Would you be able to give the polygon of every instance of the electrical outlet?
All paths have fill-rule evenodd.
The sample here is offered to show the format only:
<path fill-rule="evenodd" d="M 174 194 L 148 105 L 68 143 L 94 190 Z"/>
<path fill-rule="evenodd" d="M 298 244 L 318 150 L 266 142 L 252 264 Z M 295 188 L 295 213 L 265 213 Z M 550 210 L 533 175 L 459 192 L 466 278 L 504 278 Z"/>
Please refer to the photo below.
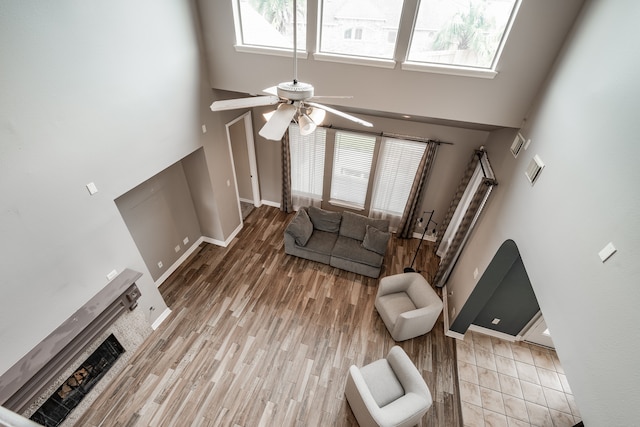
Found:
<path fill-rule="evenodd" d="M 473 278 L 476 279 L 477 279 L 477 278 L 479 274 L 478 268 L 475 268 L 474 272 L 473 273 Z"/>
<path fill-rule="evenodd" d="M 453 307 L 451 311 L 451 316 L 449 317 L 454 317 L 456 313 L 456 307 Z"/>
<path fill-rule="evenodd" d="M 107 279 L 110 281 L 114 279 L 117 275 L 118 274 L 116 270 L 112 270 L 111 272 L 107 274 Z"/>
<path fill-rule="evenodd" d="M 162 261 L 159 261 L 157 264 L 159 268 L 163 268 L 163 264 Z"/>
<path fill-rule="evenodd" d="M 176 253 L 180 251 L 180 245 L 176 245 L 178 246 L 175 246 L 174 250 Z"/>
<path fill-rule="evenodd" d="M 502 320 L 498 318 L 494 318 L 491 323 L 495 325 L 496 325 Z"/>
<path fill-rule="evenodd" d="M 206 125 L 204 123 L 202 126 L 202 132 L 204 135 L 207 131 Z"/>
<path fill-rule="evenodd" d="M 186 245 L 189 243 L 189 238 L 187 237 L 186 236 L 183 240 L 183 244 Z"/>

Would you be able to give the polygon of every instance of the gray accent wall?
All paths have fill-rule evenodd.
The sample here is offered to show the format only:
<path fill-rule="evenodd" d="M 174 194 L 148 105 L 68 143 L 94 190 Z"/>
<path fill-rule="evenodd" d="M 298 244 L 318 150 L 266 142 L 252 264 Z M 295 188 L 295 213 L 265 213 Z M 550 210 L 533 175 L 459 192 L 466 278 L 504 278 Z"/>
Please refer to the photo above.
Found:
<path fill-rule="evenodd" d="M 516 244 L 513 240 L 507 240 L 501 245 L 454 321 L 450 327 L 452 331 L 464 334 L 468 328 L 472 324 L 509 335 L 515 338 L 540 309 Z M 501 320 L 496 324 L 492 323 L 496 318 Z"/>
<path fill-rule="evenodd" d="M 628 426 L 638 424 L 637 403 L 640 399 L 640 373 L 637 362 L 640 344 L 637 326 L 640 322 L 640 264 L 637 257 L 640 244 L 640 199 L 638 195 L 640 146 L 637 141 L 640 134 L 640 91 L 637 78 L 640 60 L 625 41 L 639 38 L 640 2 L 592 1 L 587 4 L 522 130 L 531 145 L 515 159 L 509 152 L 510 139 L 498 131 L 490 136 L 489 147 L 505 136 L 502 159 L 493 163 L 499 182 L 448 283 L 450 309 L 461 310 L 478 281 L 472 278 L 475 267 L 482 275 L 503 240 L 513 239 L 517 244 L 545 320 L 552 333 L 555 346 L 585 424 L 589 426 Z M 536 153 L 546 165 L 533 187 L 523 173 Z M 603 263 L 598 254 L 611 241 L 618 251 Z"/>

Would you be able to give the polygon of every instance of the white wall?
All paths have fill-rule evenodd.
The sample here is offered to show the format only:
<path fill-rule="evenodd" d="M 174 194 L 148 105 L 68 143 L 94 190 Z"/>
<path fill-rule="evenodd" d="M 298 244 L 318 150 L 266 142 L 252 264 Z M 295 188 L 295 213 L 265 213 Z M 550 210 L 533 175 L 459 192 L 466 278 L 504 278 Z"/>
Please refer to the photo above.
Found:
<path fill-rule="evenodd" d="M 333 104 L 420 116 L 513 127 L 520 126 L 584 0 L 523 0 L 516 23 L 503 53 L 496 79 L 487 79 L 408 71 L 402 71 L 398 64 L 394 70 L 371 67 L 319 61 L 312 58 L 298 60 L 298 79 L 313 84 L 318 95 L 353 95 L 354 99 L 332 100 Z M 199 1 L 211 83 L 213 88 L 258 94 L 265 88 L 293 78 L 293 63 L 291 58 L 235 52 L 235 34 L 231 1 Z M 317 16 L 317 0 L 308 0 L 309 20 Z"/>
<path fill-rule="evenodd" d="M 142 294 L 139 307 L 151 322 L 166 308 L 114 202 L 115 198 L 192 152 L 205 141 L 199 126 L 211 96 L 200 59 L 193 5 L 187 0 L 155 0 L 95 2 L 64 0 L 53 2 L 20 2 L 0 0 L 0 185 L 0 373 L 6 370 L 106 285 L 108 272 L 128 268 L 144 272 L 138 284 Z M 84 185 L 94 181 L 99 192 L 91 197 Z"/>
<path fill-rule="evenodd" d="M 532 145 L 516 159 L 507 154 L 496 170 L 500 184 L 447 286 L 455 293 L 449 300 L 459 310 L 474 286 L 473 269 L 477 267 L 482 272 L 502 242 L 511 237 L 517 244 L 585 424 L 591 426 L 637 426 L 640 395 L 640 373 L 637 362 L 640 340 L 637 330 L 640 319 L 640 266 L 638 262 L 640 242 L 640 200 L 638 188 L 640 173 L 637 162 L 640 157 L 639 133 L 640 87 L 637 79 L 640 69 L 640 57 L 628 42 L 639 39 L 640 4 L 632 1 L 593 1 L 587 6 L 550 82 L 524 132 Z M 539 154 L 546 166 L 533 188 L 524 177 L 524 169 L 534 154 Z M 601 263 L 598 253 L 610 241 L 619 249 L 606 263 Z"/>

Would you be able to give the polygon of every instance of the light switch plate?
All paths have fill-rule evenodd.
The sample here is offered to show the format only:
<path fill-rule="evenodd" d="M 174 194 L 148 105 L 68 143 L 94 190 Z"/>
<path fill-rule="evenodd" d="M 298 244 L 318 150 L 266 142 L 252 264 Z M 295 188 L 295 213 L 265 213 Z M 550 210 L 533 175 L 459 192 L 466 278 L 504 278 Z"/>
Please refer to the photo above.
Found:
<path fill-rule="evenodd" d="M 86 187 L 91 195 L 96 194 L 98 190 L 96 186 L 92 181 L 91 183 L 87 184 Z"/>
<path fill-rule="evenodd" d="M 604 262 L 618 250 L 613 246 L 612 242 L 610 242 L 599 252 L 599 256 L 602 262 Z"/>

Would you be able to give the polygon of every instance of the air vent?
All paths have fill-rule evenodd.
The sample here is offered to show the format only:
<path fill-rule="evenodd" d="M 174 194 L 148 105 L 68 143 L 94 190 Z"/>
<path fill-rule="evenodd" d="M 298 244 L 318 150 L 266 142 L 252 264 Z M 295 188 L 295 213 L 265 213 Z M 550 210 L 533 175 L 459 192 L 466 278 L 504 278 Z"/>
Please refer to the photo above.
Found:
<path fill-rule="evenodd" d="M 525 138 L 521 135 L 523 134 L 517 133 L 516 137 L 511 146 L 510 150 L 514 157 L 518 158 L 517 157 L 519 153 L 523 147 L 525 143 Z"/>
<path fill-rule="evenodd" d="M 535 155 L 529 164 L 525 173 L 532 186 L 538 178 L 541 172 L 545 165 L 544 164 L 538 155 Z"/>

